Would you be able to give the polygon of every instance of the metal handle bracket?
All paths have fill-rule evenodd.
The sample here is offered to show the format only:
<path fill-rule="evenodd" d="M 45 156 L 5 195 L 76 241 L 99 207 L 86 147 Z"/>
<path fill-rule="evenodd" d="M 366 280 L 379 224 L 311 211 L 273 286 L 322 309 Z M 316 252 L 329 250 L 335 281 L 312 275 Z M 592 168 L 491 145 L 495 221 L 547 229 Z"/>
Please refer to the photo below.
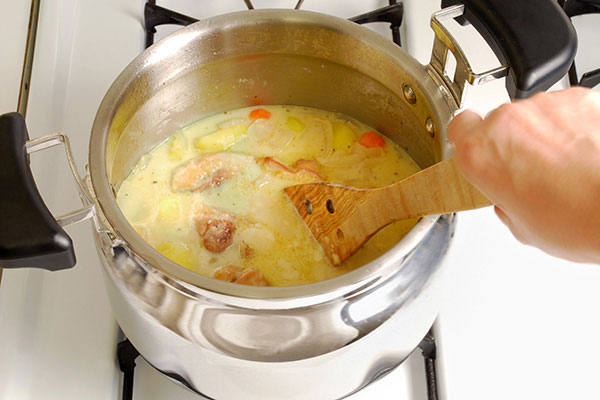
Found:
<path fill-rule="evenodd" d="M 461 47 L 455 40 L 443 23 L 444 20 L 461 16 L 464 12 L 464 5 L 461 4 L 445 8 L 433 14 L 431 20 L 431 28 L 434 30 L 435 36 L 431 59 L 430 66 L 440 78 L 454 98 L 459 108 L 463 102 L 466 90 L 466 83 L 473 85 L 483 84 L 508 75 L 509 67 L 505 65 L 480 73 L 475 73 L 468 61 Z M 453 54 L 456 61 L 456 66 L 452 79 L 445 73 L 447 65 L 449 50 Z"/>
<path fill-rule="evenodd" d="M 95 210 L 94 203 L 91 196 L 83 182 L 80 176 L 72 153 L 68 136 L 62 133 L 56 133 L 30 140 L 26 142 L 26 149 L 29 154 L 40 151 L 60 145 L 64 147 L 65 152 L 68 163 L 73 176 L 76 182 L 84 207 L 74 211 L 67 213 L 56 218 L 57 222 L 63 227 L 95 217 Z"/>

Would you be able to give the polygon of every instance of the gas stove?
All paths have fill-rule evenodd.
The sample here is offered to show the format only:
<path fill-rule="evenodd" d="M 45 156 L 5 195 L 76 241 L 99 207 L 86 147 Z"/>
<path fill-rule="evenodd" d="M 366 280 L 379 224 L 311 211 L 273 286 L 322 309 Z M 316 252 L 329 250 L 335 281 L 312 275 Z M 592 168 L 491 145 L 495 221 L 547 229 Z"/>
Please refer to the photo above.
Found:
<path fill-rule="evenodd" d="M 594 383 L 600 370 L 593 360 L 600 355 L 600 346 L 589 340 L 582 351 L 576 346 L 581 338 L 600 335 L 600 319 L 594 317 L 600 304 L 600 271 L 592 266 L 571 264 L 519 244 L 488 209 L 462 213 L 447 261 L 450 271 L 442 308 L 433 329 L 437 346 L 437 393 L 441 399 L 551 399 L 596 397 L 599 391 Z M 128 383 L 118 365 L 117 346 L 124 339 L 110 311 L 90 226 L 84 223 L 66 228 L 75 241 L 78 264 L 74 269 L 57 273 L 35 270 L 4 270 L 0 284 L 0 400 L 57 399 L 121 399 Z M 78 166 L 84 171 L 91 125 L 102 96 L 123 68 L 144 48 L 148 37 L 144 24 L 144 1 L 107 0 L 102 2 L 67 0 L 41 3 L 26 115 L 31 138 L 59 131 L 69 134 Z M 6 39 L 1 45 L 6 61 L 2 65 L 1 113 L 17 110 L 31 4 L 13 2 L 0 5 L 3 14 L 13 16 L 0 29 Z M 401 23 L 396 32 L 390 31 L 390 22 L 376 22 L 365 25 L 390 39 L 395 38 L 419 62 L 429 63 L 434 34 L 429 27 L 430 15 L 441 7 L 436 0 L 404 0 L 394 11 L 401 10 Z M 427 399 L 432 397 L 422 351 L 418 349 L 396 369 L 349 398 L 354 399 Z M 55 216 L 79 207 L 79 201 L 70 173 L 60 154 L 53 151 L 33 156 L 32 165 L 40 191 Z M 193 400 L 203 398 L 158 372 L 139 357 L 135 359 L 133 400 L 176 399 Z M 600 67 L 600 55 L 595 50 L 600 16 L 586 13 L 572 18 L 579 35 L 579 48 L 570 82 L 581 81 L 586 73 Z M 186 0 L 158 0 L 157 5 L 196 20 L 247 8 L 243 0 L 204 1 Z M 360 2 L 304 0 L 300 7 L 350 19 L 393 5 L 389 1 L 365 0 Z M 467 27 L 457 35 L 475 69 L 483 71 L 498 66 L 499 62 L 482 38 Z M 470 90 L 465 106 L 484 113 L 508 100 L 503 79 Z M 294 8 L 299 2 L 292 0 L 252 1 L 255 8 L 281 7 Z M 180 27 L 159 25 L 154 40 L 159 40 Z M 568 86 L 567 76 L 552 89 Z"/>

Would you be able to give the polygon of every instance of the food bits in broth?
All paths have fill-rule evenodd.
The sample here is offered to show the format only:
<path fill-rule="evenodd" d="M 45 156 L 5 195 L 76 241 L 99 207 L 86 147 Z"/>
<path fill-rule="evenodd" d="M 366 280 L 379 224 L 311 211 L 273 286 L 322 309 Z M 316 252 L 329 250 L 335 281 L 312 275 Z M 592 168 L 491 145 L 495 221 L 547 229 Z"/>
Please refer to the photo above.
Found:
<path fill-rule="evenodd" d="M 339 114 L 311 108 L 292 106 L 264 106 L 240 109 L 211 116 L 178 131 L 143 157 L 117 191 L 117 201 L 128 221 L 142 237 L 158 251 L 178 264 L 203 275 L 234 283 L 259 286 L 284 286 L 305 284 L 335 277 L 357 268 L 374 259 L 389 249 L 413 227 L 417 220 L 398 221 L 379 231 L 355 254 L 339 266 L 332 266 L 284 192 L 285 187 L 298 184 L 325 181 L 362 188 L 387 186 L 417 172 L 418 166 L 400 147 L 373 129 L 352 118 Z"/>

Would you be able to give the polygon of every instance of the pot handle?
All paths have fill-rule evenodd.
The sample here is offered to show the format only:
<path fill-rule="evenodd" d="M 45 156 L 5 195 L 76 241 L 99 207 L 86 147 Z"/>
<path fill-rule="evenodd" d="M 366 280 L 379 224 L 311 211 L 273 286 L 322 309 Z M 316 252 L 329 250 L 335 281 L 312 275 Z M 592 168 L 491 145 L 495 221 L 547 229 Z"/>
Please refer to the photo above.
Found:
<path fill-rule="evenodd" d="M 0 268 L 18 268 L 31 267 L 55 271 L 73 267 L 76 262 L 72 241 L 62 227 L 69 224 L 91 217 L 94 209 L 87 192 L 82 192 L 82 199 L 86 205 L 84 208 L 55 219 L 46 206 L 37 188 L 29 165 L 28 154 L 40 150 L 60 144 L 64 144 L 71 170 L 76 174 L 76 168 L 70 150 L 67 136 L 60 134 L 50 135 L 28 141 L 25 121 L 21 114 L 15 113 L 0 115 L 0 185 L 4 188 L 4 192 L 0 197 Z M 76 179 L 81 191 L 85 189 L 77 173 Z"/>
<path fill-rule="evenodd" d="M 442 0 L 442 7 L 464 4 L 464 15 L 457 18 L 458 22 L 463 24 L 467 21 L 471 23 L 488 43 L 502 63 L 509 66 L 509 79 L 507 79 L 507 88 L 511 98 L 524 98 L 530 96 L 536 92 L 546 90 L 566 74 L 574 58 L 577 46 L 576 32 L 567 16 L 555 0 Z"/>

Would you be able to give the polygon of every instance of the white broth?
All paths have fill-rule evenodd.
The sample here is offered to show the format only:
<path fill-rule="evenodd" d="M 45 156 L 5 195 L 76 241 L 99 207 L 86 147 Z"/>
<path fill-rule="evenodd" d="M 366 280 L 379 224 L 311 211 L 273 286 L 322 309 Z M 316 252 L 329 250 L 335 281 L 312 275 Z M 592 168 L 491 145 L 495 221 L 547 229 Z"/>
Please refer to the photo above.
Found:
<path fill-rule="evenodd" d="M 419 171 L 417 165 L 400 147 L 370 127 L 344 115 L 311 108 L 294 106 L 261 106 L 228 111 L 201 120 L 175 133 L 143 157 L 118 189 L 117 201 L 128 221 L 145 240 L 165 256 L 193 271 L 207 276 L 242 284 L 284 286 L 305 284 L 338 276 L 365 264 L 388 250 L 414 226 L 416 220 L 401 221 L 388 226 L 376 234 L 354 255 L 339 266 L 332 266 L 283 191 L 285 187 L 301 183 L 327 181 L 357 187 L 381 187 L 402 179 Z"/>

